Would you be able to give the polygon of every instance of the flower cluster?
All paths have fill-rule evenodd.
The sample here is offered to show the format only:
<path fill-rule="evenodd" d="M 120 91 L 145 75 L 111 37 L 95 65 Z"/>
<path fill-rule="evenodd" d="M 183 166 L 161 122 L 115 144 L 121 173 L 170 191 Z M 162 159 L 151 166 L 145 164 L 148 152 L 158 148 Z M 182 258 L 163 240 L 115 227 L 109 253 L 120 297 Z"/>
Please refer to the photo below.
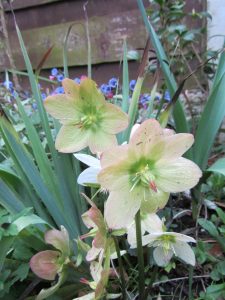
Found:
<path fill-rule="evenodd" d="M 94 81 L 86 77 L 79 79 L 71 80 L 67 78 L 62 81 L 63 93 L 54 94 L 45 98 L 44 105 L 48 113 L 53 117 L 59 120 L 62 126 L 56 138 L 56 149 L 61 152 L 68 153 L 78 152 L 88 147 L 91 153 L 98 157 L 81 153 L 74 153 L 75 158 L 89 166 L 78 176 L 78 183 L 86 186 L 97 187 L 108 195 L 104 205 L 103 212 L 85 195 L 91 207 L 82 216 L 83 222 L 90 231 L 80 237 L 86 251 L 86 259 L 90 264 L 90 269 L 94 282 L 83 278 L 81 281 L 89 286 L 93 291 L 75 299 L 102 299 L 102 296 L 113 297 L 107 293 L 106 288 L 110 275 L 110 260 L 120 257 L 123 253 L 115 240 L 117 236 L 126 236 L 131 249 L 139 246 L 137 237 L 135 216 L 139 215 L 141 219 L 140 224 L 141 229 L 139 238 L 142 242 L 142 246 L 152 247 L 154 262 L 159 266 L 166 266 L 173 256 L 193 266 L 195 262 L 194 252 L 188 244 L 196 241 L 192 238 L 176 232 L 170 232 L 156 213 L 167 204 L 170 194 L 185 191 L 192 188 L 197 184 L 202 173 L 196 164 L 182 156 L 194 143 L 193 135 L 186 133 L 177 134 L 171 130 L 162 128 L 158 121 L 154 119 L 147 119 L 142 124 L 134 126 L 129 141 L 118 145 L 116 134 L 126 129 L 128 125 L 128 116 L 118 107 L 106 101 L 104 95 L 117 88 L 118 82 L 116 78 L 112 78 L 107 85 L 101 86 L 100 91 Z M 52 243 L 60 252 L 51 253 L 55 269 L 51 268 L 54 275 L 62 269 L 59 260 L 65 264 L 65 254 L 61 260 L 63 250 Z M 142 94 L 141 100 L 145 106 L 150 100 L 149 94 Z M 131 80 L 129 88 L 132 92 L 136 83 Z M 85 244 L 86 238 L 92 238 L 92 245 Z M 31 266 L 35 266 L 35 259 L 39 262 L 39 256 L 32 259 Z M 33 267 L 34 272 L 39 272 Z"/>

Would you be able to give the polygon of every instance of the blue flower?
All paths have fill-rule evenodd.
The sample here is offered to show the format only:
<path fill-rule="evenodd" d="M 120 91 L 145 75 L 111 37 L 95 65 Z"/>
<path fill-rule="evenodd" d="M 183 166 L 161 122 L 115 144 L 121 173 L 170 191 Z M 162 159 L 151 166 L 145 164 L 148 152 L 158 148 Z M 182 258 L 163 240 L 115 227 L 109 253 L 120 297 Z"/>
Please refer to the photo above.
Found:
<path fill-rule="evenodd" d="M 38 104 L 34 103 L 33 102 L 32 107 L 35 111 L 37 109 L 37 105 Z"/>
<path fill-rule="evenodd" d="M 147 102 L 148 104 L 151 98 L 149 94 L 144 94 L 142 95 L 141 96 L 139 102 L 143 105 L 147 104 Z"/>
<path fill-rule="evenodd" d="M 101 92 L 105 95 L 106 95 L 111 92 L 111 87 L 110 86 L 106 84 L 102 84 L 100 88 Z"/>
<path fill-rule="evenodd" d="M 46 97 L 47 97 L 45 93 L 41 93 L 42 100 L 44 101 Z"/>
<path fill-rule="evenodd" d="M 58 69 L 57 68 L 53 68 L 51 71 L 51 75 L 54 76 L 56 76 L 58 73 Z"/>
<path fill-rule="evenodd" d="M 5 81 L 4 81 L 3 85 L 5 85 L 3 86 L 9 90 L 13 89 L 13 83 L 11 81 L 7 80 Z"/>
<path fill-rule="evenodd" d="M 81 81 L 80 78 L 76 78 L 78 77 L 74 78 L 75 83 L 80 84 Z"/>
<path fill-rule="evenodd" d="M 64 78 L 65 77 L 61 74 L 57 75 L 57 80 L 58 82 L 62 82 Z"/>
<path fill-rule="evenodd" d="M 118 80 L 117 79 L 113 77 L 113 78 L 110 79 L 108 83 L 108 85 L 112 88 L 116 88 L 118 84 Z"/>
<path fill-rule="evenodd" d="M 131 80 L 129 86 L 131 91 L 133 91 L 136 84 L 136 80 Z"/>
<path fill-rule="evenodd" d="M 62 87 L 57 87 L 54 92 L 54 94 L 63 94 L 64 92 L 64 88 Z"/>
<path fill-rule="evenodd" d="M 164 94 L 164 99 L 169 102 L 171 101 L 171 97 L 169 92 L 167 89 Z"/>

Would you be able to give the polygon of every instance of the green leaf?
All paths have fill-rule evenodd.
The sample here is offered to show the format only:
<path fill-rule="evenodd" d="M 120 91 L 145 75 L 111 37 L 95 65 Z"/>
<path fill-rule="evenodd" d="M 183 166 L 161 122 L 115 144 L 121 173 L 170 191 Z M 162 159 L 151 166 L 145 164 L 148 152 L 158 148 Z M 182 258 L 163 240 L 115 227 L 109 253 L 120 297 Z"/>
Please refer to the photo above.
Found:
<path fill-rule="evenodd" d="M 212 165 L 206 170 L 209 171 L 219 173 L 225 176 L 225 158 L 220 158 L 222 159 L 219 159 Z"/>
<path fill-rule="evenodd" d="M 224 102 L 225 94 L 225 73 L 221 78 L 218 83 L 213 89 L 210 95 L 206 105 L 200 119 L 196 133 L 195 139 L 195 143 L 193 149 L 193 158 L 195 163 L 197 163 L 202 170 L 206 170 L 209 155 L 216 136 L 225 115 L 225 100 Z"/>
<path fill-rule="evenodd" d="M 122 94 L 122 110 L 127 113 L 128 112 L 129 102 L 129 71 L 128 67 L 127 50 L 127 45 L 126 40 L 124 40 L 123 49 L 123 77 Z"/>
<path fill-rule="evenodd" d="M 208 287 L 207 286 L 206 292 L 206 296 L 211 296 L 213 300 L 214 299 L 219 299 L 219 297 L 225 297 L 225 283 L 221 283 L 223 284 L 213 284 Z"/>
<path fill-rule="evenodd" d="M 36 298 L 36 300 L 43 300 L 47 298 L 56 292 L 65 280 L 66 278 L 66 273 L 67 272 L 63 271 L 59 274 L 59 277 L 57 283 L 51 287 L 47 289 L 42 289 L 41 291 Z"/>
<path fill-rule="evenodd" d="M 198 220 L 199 225 L 203 227 L 204 229 L 210 233 L 210 235 L 217 238 L 219 235 L 218 231 L 216 227 L 211 221 L 201 218 L 199 219 Z"/>
<path fill-rule="evenodd" d="M 137 0 L 139 8 L 141 12 L 142 17 L 148 32 L 152 43 L 156 52 L 157 57 L 160 63 L 165 79 L 167 87 L 169 91 L 172 96 L 174 95 L 177 89 L 177 85 L 174 77 L 170 70 L 168 63 L 168 59 L 163 48 L 159 39 L 154 29 L 150 23 L 146 13 L 145 10 L 142 0 Z M 179 101 L 177 101 L 174 107 L 173 114 L 177 132 L 189 132 L 189 128 L 188 125 L 184 111 L 183 106 Z M 191 155 L 191 152 L 189 152 L 189 155 Z"/>

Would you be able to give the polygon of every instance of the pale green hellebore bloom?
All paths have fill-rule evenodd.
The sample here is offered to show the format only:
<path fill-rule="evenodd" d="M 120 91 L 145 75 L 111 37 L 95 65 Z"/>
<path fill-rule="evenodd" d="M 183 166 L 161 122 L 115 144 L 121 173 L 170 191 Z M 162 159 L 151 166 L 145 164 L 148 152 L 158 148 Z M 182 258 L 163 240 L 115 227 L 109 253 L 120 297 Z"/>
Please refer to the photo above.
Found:
<path fill-rule="evenodd" d="M 181 192 L 191 188 L 197 184 L 202 173 L 198 166 L 190 160 L 181 157 L 191 146 L 194 140 L 193 135 L 185 133 L 175 134 L 170 130 L 163 130 L 158 121 L 152 119 L 148 119 L 140 125 L 131 138 L 129 144 L 114 147 L 109 151 L 105 151 L 102 155 L 100 160 L 102 169 L 98 176 L 98 180 L 103 188 L 107 189 L 110 193 L 105 206 L 105 218 L 109 227 L 113 229 L 126 228 L 134 219 L 135 215 L 140 208 L 143 213 L 152 213 L 165 206 L 168 200 L 170 193 Z"/>
<path fill-rule="evenodd" d="M 58 119 L 62 126 L 57 136 L 55 146 L 58 151 L 66 153 L 77 152 L 89 146 L 91 152 L 94 153 L 101 152 L 117 144 L 116 134 L 125 129 L 128 125 L 128 116 L 115 105 L 106 102 L 102 93 L 98 90 L 95 82 L 88 78 L 83 79 L 80 84 L 77 84 L 72 80 L 65 78 L 62 83 L 65 93 L 49 96 L 45 100 L 44 105 L 48 113 L 55 118 Z"/>
<path fill-rule="evenodd" d="M 179 258 L 183 261 L 193 266 L 195 265 L 195 257 L 194 253 L 192 249 L 188 244 L 189 242 L 196 243 L 195 239 L 186 235 L 174 232 L 167 232 L 165 227 L 162 221 L 156 214 L 148 214 L 143 217 L 141 225 L 142 227 L 142 245 L 155 248 L 153 251 L 153 256 L 155 261 L 158 266 L 166 266 L 174 255 Z M 134 229 L 135 225 L 132 224 L 128 230 L 128 241 L 132 248 L 136 248 L 136 236 L 134 233 Z M 145 232 L 149 232 L 151 234 L 144 235 Z"/>

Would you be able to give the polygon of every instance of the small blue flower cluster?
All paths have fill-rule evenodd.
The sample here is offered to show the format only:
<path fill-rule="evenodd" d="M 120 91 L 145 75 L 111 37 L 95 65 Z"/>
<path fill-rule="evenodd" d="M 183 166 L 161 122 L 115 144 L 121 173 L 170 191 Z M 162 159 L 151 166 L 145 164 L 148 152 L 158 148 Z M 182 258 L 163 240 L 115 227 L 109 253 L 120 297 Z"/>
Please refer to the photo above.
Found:
<path fill-rule="evenodd" d="M 112 98 L 114 94 L 113 93 L 117 87 L 118 85 L 118 79 L 114 77 L 110 79 L 107 84 L 102 84 L 100 87 L 101 92 L 108 98 Z"/>
<path fill-rule="evenodd" d="M 51 71 L 50 79 L 52 80 L 56 79 L 58 82 L 62 82 L 64 78 L 64 76 L 62 72 L 56 68 L 53 68 Z"/>

